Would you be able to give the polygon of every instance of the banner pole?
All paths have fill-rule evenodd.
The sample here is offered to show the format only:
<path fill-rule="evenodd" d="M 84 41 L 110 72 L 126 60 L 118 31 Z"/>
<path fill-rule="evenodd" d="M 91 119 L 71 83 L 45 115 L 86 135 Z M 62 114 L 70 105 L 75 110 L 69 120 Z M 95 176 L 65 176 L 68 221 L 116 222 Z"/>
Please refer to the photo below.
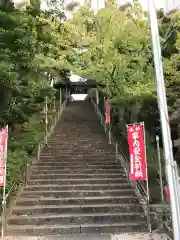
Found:
<path fill-rule="evenodd" d="M 157 97 L 159 108 L 161 123 L 162 134 L 163 140 L 163 145 L 165 156 L 166 170 L 167 180 L 170 192 L 170 202 L 172 218 L 172 222 L 173 236 L 174 240 L 180 240 L 180 218 L 179 220 L 180 212 L 179 205 L 177 197 L 177 190 L 175 180 L 174 178 L 175 174 L 174 163 L 174 159 L 172 147 L 172 143 L 170 126 L 168 110 L 166 93 L 164 77 L 162 60 L 162 56 L 161 49 L 159 33 L 157 16 L 157 12 L 155 7 L 154 0 L 147 1 L 148 5 L 149 13 L 149 21 L 151 29 L 152 42 L 152 46 L 154 58 L 154 66 L 156 74 L 156 79 Z"/>
<path fill-rule="evenodd" d="M 152 232 L 151 225 L 150 215 L 149 200 L 150 202 L 149 187 L 148 173 L 147 164 L 147 160 L 146 145 L 146 140 L 145 127 L 144 122 L 140 123 L 142 124 L 144 133 L 144 148 L 145 152 L 146 164 L 146 178 L 147 176 L 146 184 L 146 188 L 147 194 L 146 192 L 147 196 L 147 221 L 148 229 L 150 233 Z"/>
<path fill-rule="evenodd" d="M 160 182 L 161 196 L 161 201 L 164 202 L 164 197 L 163 188 L 162 173 L 161 161 L 160 156 L 160 150 L 159 141 L 159 137 L 160 136 L 156 135 L 156 139 L 157 149 L 157 155 L 159 167 L 159 178 Z"/>
<path fill-rule="evenodd" d="M 53 111 L 56 112 L 56 97 L 54 95 L 53 100 Z"/>
<path fill-rule="evenodd" d="M 48 123 L 48 115 L 47 111 L 48 113 L 47 104 L 47 96 L 45 99 L 45 144 L 47 145 L 48 129 L 48 125 L 47 127 Z"/>
<path fill-rule="evenodd" d="M 59 92 L 59 99 L 60 97 L 59 106 L 59 110 L 61 110 L 62 100 L 62 91 L 60 87 Z"/>
<path fill-rule="evenodd" d="M 2 207 L 2 231 L 1 235 L 3 239 L 4 236 L 6 227 L 6 180 L 7 164 L 7 151 L 8 135 L 8 124 L 6 127 L 6 138 L 4 158 L 4 181 L 3 192 Z"/>
<path fill-rule="evenodd" d="M 111 144 L 111 128 L 109 124 L 108 136 L 109 134 L 109 144 Z"/>

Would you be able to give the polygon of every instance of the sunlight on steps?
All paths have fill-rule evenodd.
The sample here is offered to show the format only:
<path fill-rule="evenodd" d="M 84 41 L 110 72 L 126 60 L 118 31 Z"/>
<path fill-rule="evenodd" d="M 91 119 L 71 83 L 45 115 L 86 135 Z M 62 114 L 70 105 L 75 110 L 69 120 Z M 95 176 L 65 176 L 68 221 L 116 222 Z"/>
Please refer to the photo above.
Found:
<path fill-rule="evenodd" d="M 82 101 L 86 100 L 87 94 L 71 94 L 72 101 Z"/>

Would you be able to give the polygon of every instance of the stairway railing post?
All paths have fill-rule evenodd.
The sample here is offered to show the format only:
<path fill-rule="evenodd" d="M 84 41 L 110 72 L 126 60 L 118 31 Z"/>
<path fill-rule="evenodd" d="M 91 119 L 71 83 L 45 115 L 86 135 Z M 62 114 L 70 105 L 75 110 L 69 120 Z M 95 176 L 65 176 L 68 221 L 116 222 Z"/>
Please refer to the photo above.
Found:
<path fill-rule="evenodd" d="M 47 96 L 45 99 L 45 144 L 47 145 L 48 131 L 48 111 L 47 100 Z"/>
<path fill-rule="evenodd" d="M 54 95 L 53 100 L 53 112 L 56 112 L 56 97 Z"/>
<path fill-rule="evenodd" d="M 157 153 L 158 162 L 159 168 L 159 178 L 160 182 L 161 196 L 161 201 L 164 202 L 164 196 L 163 187 L 162 172 L 161 162 L 160 153 L 159 137 L 158 135 L 157 135 L 156 134 L 156 139 Z"/>
<path fill-rule="evenodd" d="M 109 139 L 109 143 L 110 145 L 112 141 L 111 140 L 111 132 L 110 128 L 108 132 Z"/>
<path fill-rule="evenodd" d="M 37 161 L 39 161 L 40 157 L 41 145 L 40 143 L 38 146 L 37 157 Z"/>
<path fill-rule="evenodd" d="M 62 91 L 60 87 L 59 92 L 59 99 L 60 97 L 59 106 L 59 112 L 61 110 L 62 102 Z"/>
<path fill-rule="evenodd" d="M 118 144 L 116 140 L 116 160 L 118 160 Z"/>
<path fill-rule="evenodd" d="M 27 187 L 28 181 L 28 176 L 29 178 L 28 173 L 29 175 L 28 171 L 29 165 L 27 162 L 25 172 L 25 187 Z"/>

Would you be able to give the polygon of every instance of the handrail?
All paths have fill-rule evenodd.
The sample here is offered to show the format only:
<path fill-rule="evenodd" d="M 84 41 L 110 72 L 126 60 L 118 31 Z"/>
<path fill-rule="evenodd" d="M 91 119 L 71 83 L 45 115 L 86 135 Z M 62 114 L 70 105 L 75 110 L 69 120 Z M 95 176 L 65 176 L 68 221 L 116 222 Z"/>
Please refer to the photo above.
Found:
<path fill-rule="evenodd" d="M 133 184 L 131 181 L 131 186 L 133 187 L 135 191 L 137 196 L 138 196 L 140 201 L 142 204 L 142 206 L 147 218 L 147 224 L 149 232 L 151 232 L 150 212 L 149 205 L 149 199 L 147 191 L 145 189 L 142 184 L 138 181 L 133 181 Z M 117 141 L 113 135 L 112 137 L 111 129 L 111 125 L 108 131 L 109 140 L 109 144 L 112 144 L 116 146 L 116 160 L 121 161 L 121 164 L 124 170 L 127 177 L 129 176 L 129 162 L 126 157 L 120 145 Z M 101 123 L 105 130 L 105 133 L 107 133 L 106 125 L 105 123 L 105 119 L 102 115 L 98 107 L 92 98 L 91 96 L 91 102 L 97 114 L 101 121 Z M 120 154 L 119 152 L 120 149 Z"/>
<path fill-rule="evenodd" d="M 2 222 L 4 230 L 6 231 L 7 223 L 6 208 L 8 200 L 12 193 L 18 185 L 19 180 L 16 180 L 12 185 L 7 193 L 5 197 L 5 199 L 3 207 L 4 208 L 2 218 Z M 62 104 L 58 112 L 57 110 L 57 115 L 55 116 L 54 121 L 48 130 L 48 137 L 51 135 L 56 125 L 57 121 L 60 117 L 64 109 L 67 104 L 68 100 L 68 98 L 66 98 Z M 28 173 L 29 167 L 33 162 L 33 158 L 31 158 L 31 161 L 26 163 L 23 168 L 21 172 L 23 172 L 22 173 L 21 177 L 24 178 L 23 181 L 23 185 L 27 186 L 28 177 Z M 45 136 L 43 140 L 43 141 L 38 143 L 33 151 L 31 155 L 32 157 L 36 155 L 36 160 L 39 160 L 40 156 L 40 153 L 45 144 Z"/>
<path fill-rule="evenodd" d="M 120 145 L 112 134 L 111 133 L 111 138 L 113 141 L 112 140 L 113 145 L 116 145 L 116 157 L 120 160 L 122 164 L 124 169 L 127 176 L 129 175 L 129 166 L 128 162 L 129 162 Z M 97 106 L 94 100 L 91 97 L 91 101 L 92 105 L 94 108 L 97 114 L 101 121 L 101 123 L 105 129 L 105 133 L 106 132 L 105 119 L 104 117 Z M 147 196 L 147 192 L 142 184 L 138 181 L 136 181 L 137 188 L 140 192 L 141 197 L 144 197 L 145 202 L 146 201 L 145 199 Z M 122 156 L 121 157 L 118 153 L 118 156 L 117 156 L 117 152 L 119 153 L 120 152 Z M 117 150 L 118 147 L 118 152 Z M 143 195 L 142 193 L 143 191 Z"/>
<path fill-rule="evenodd" d="M 38 148 L 41 148 L 42 149 L 44 145 L 45 141 L 45 139 L 43 139 L 43 141 L 38 143 L 35 148 L 31 155 L 32 156 L 33 156 L 39 153 L 37 152 L 41 150 Z M 60 115 L 61 115 L 63 110 L 67 103 L 67 99 L 66 98 L 62 104 L 60 111 L 57 112 L 57 117 L 59 120 Z M 15 181 L 6 195 L 6 201 L 8 197 L 12 191 L 14 187 L 18 182 L 19 181 Z M 56 123 L 56 120 L 55 121 L 52 125 L 49 130 L 51 131 L 49 131 L 50 135 L 49 136 L 51 135 L 52 131 L 53 130 L 56 125 L 57 121 Z M 23 167 L 23 171 L 22 172 L 24 172 L 28 166 L 31 162 L 32 161 L 29 162 Z M 55 118 L 56 119 L 56 115 Z M 53 129 L 52 128 L 53 126 Z"/>

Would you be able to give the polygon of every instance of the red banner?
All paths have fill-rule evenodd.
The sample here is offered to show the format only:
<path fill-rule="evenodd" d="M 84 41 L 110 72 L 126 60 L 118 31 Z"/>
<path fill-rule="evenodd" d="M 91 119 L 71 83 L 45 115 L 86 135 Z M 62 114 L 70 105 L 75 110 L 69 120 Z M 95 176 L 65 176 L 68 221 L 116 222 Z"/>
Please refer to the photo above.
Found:
<path fill-rule="evenodd" d="M 110 102 L 111 101 L 107 100 L 105 105 L 106 107 L 106 124 L 109 125 L 110 125 Z"/>
<path fill-rule="evenodd" d="M 144 129 L 144 125 L 142 124 L 137 124 L 135 125 L 129 125 L 127 128 L 128 140 L 130 156 L 130 179 L 131 181 L 140 180 L 147 180 L 147 172 L 146 153 L 145 148 Z"/>
<path fill-rule="evenodd" d="M 3 187 L 5 184 L 6 178 L 5 173 L 6 175 L 5 170 L 5 165 L 6 157 L 7 145 L 6 147 L 7 141 L 7 128 L 8 127 L 4 128 L 0 131 L 0 187 Z"/>

